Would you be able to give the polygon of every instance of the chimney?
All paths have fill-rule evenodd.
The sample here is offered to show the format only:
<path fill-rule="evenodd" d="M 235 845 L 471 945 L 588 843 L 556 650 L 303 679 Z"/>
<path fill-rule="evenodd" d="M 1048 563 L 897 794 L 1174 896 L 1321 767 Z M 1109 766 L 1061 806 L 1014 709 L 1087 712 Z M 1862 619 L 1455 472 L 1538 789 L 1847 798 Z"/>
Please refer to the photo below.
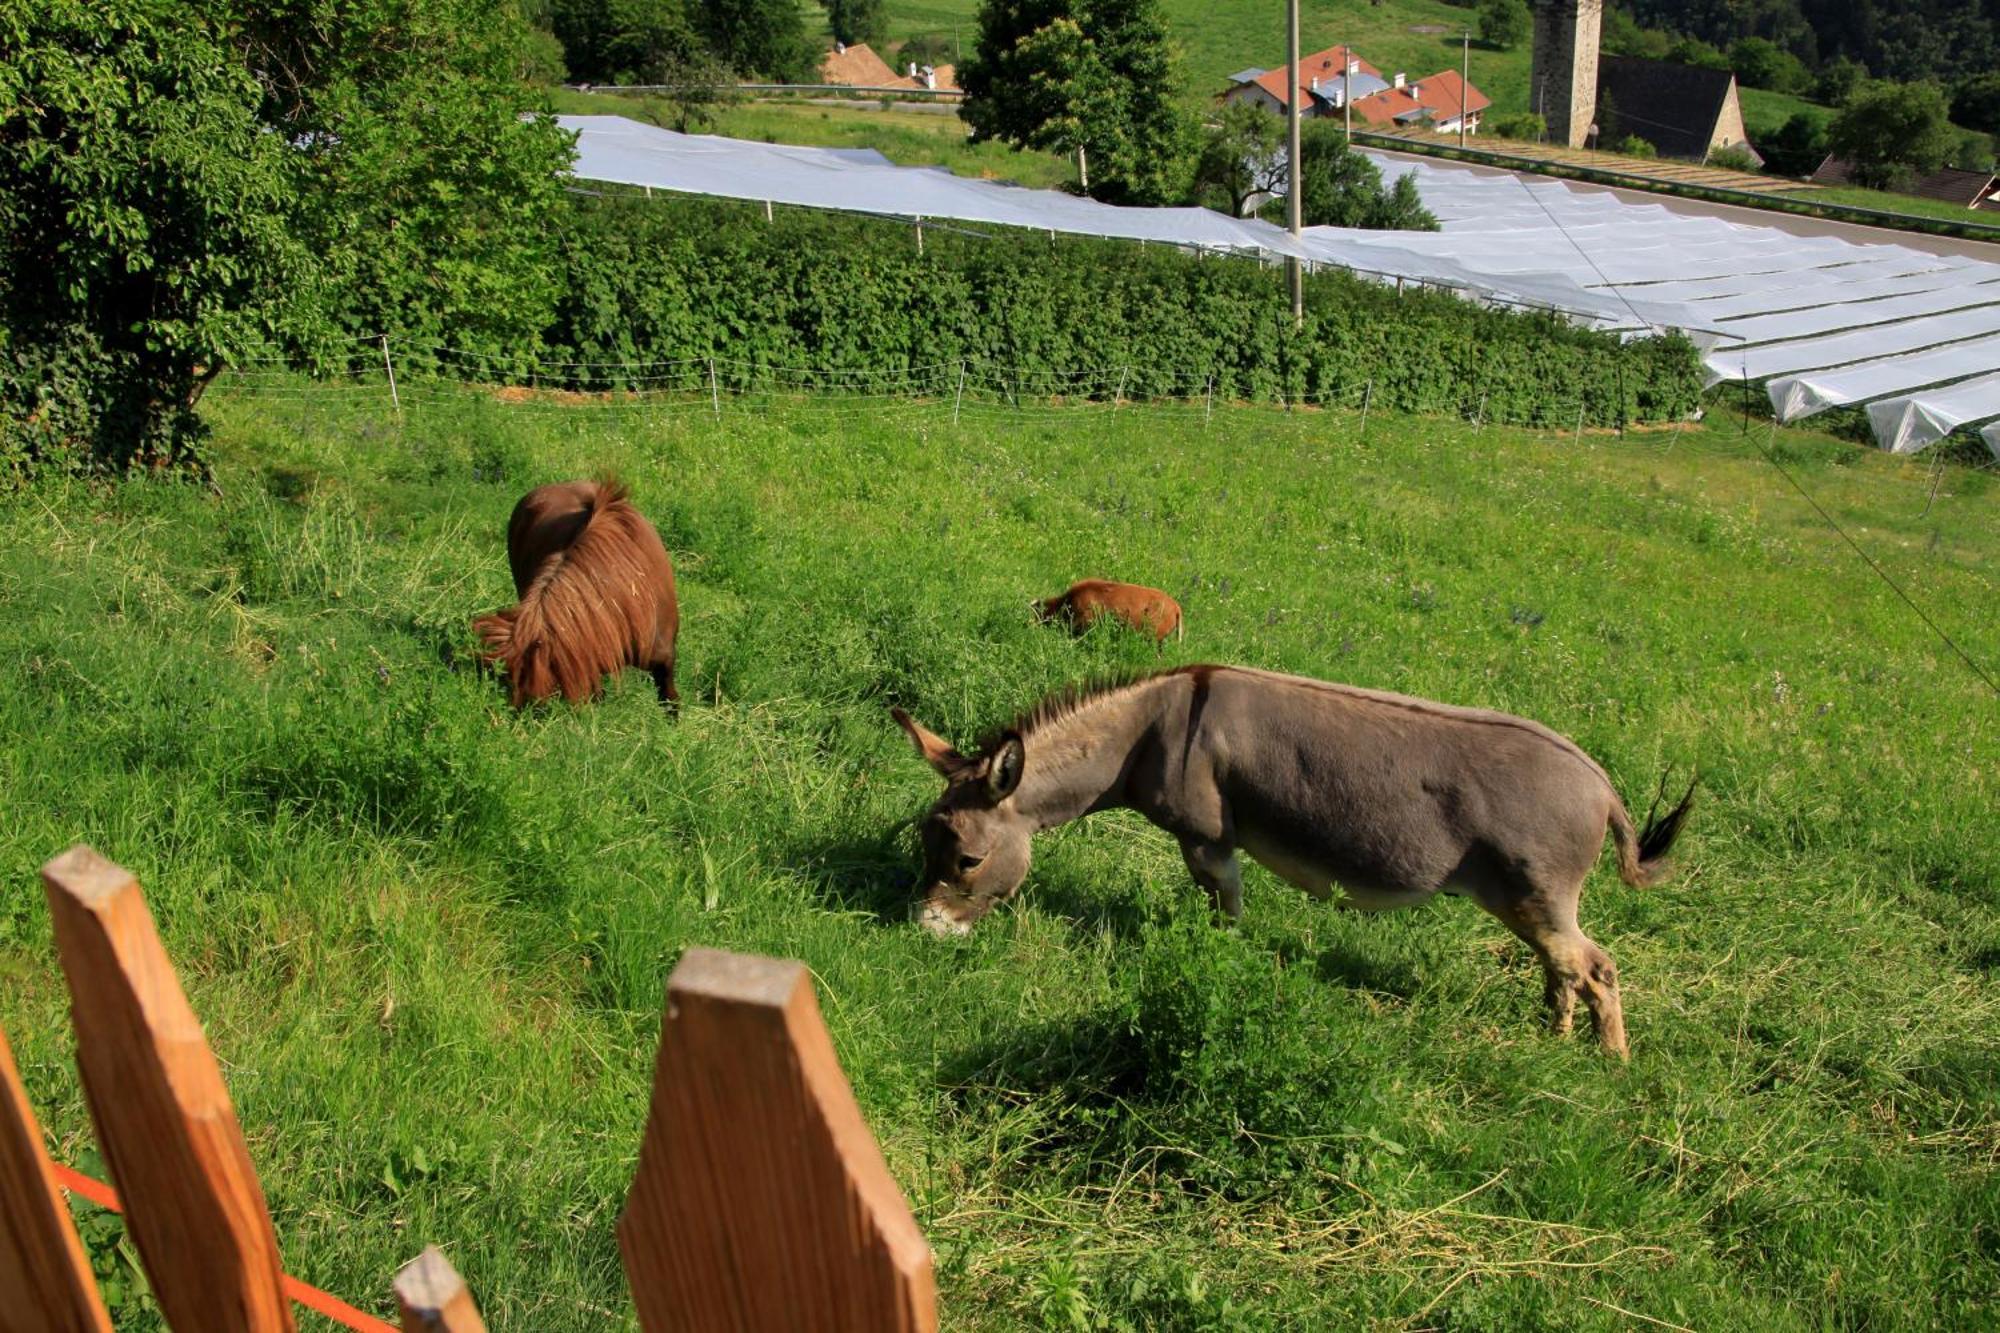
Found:
<path fill-rule="evenodd" d="M 1420 98 L 1420 84 L 1412 82 L 1407 85 L 1407 90 L 1413 98 Z"/>
<path fill-rule="evenodd" d="M 1320 76 L 1314 75 L 1311 81 L 1311 90 L 1314 94 L 1318 94 L 1320 90 Z"/>
<path fill-rule="evenodd" d="M 1405 74 L 1402 72 L 1396 72 L 1393 77 L 1393 87 L 1397 89 L 1401 89 L 1405 87 Z"/>
<path fill-rule="evenodd" d="M 907 76 L 913 79 L 917 76 L 918 71 L 916 62 L 910 61 L 907 65 Z"/>

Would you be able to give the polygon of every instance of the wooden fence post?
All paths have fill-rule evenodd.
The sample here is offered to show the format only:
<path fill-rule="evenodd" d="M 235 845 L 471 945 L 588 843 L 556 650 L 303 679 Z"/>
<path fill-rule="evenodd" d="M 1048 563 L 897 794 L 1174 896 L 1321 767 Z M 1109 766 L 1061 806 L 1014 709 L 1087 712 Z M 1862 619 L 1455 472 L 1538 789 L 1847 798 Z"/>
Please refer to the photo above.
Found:
<path fill-rule="evenodd" d="M 398 1272 L 394 1284 L 403 1333 L 485 1333 L 485 1325 L 462 1278 L 435 1246 L 429 1246 Z"/>
<path fill-rule="evenodd" d="M 632 1188 L 617 1230 L 642 1329 L 649 1333 L 785 1329 L 794 1332 L 877 1329 L 886 1333 L 935 1333 L 937 1322 L 932 1254 L 862 1117 L 824 1027 L 807 969 L 798 963 L 697 948 L 686 951 L 670 978 L 650 1111 Z"/>
<path fill-rule="evenodd" d="M 42 873 L 69 991 L 83 1085 L 101 1149 L 123 1201 L 128 1227 L 169 1328 L 207 1333 L 295 1333 L 274 1228 L 219 1069 L 166 954 L 134 876 L 81 844 L 43 866 Z"/>
<path fill-rule="evenodd" d="M 59 1190 L 4 1032 L 0 1032 L 0 1329 L 8 1333 L 110 1333 L 111 1326 L 64 1199 Z"/>

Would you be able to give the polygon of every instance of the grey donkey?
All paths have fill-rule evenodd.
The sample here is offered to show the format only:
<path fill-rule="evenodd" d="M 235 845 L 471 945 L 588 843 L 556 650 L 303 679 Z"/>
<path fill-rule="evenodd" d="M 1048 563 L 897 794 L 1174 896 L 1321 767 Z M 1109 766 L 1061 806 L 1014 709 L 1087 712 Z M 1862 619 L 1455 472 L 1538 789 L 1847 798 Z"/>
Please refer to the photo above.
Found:
<path fill-rule="evenodd" d="M 1544 963 L 1553 1027 L 1568 1032 L 1578 996 L 1586 1002 L 1604 1050 L 1628 1057 L 1616 966 L 1577 924 L 1578 897 L 1610 831 L 1622 880 L 1637 887 L 1659 883 L 1670 871 L 1665 858 L 1692 806 L 1694 789 L 1640 832 L 1601 767 L 1570 740 L 1531 719 L 1249 668 L 1197 665 L 1049 697 L 969 757 L 897 708 L 893 715 L 947 787 L 919 824 L 925 865 L 918 919 L 935 933 L 960 934 L 1019 889 L 1029 870 L 1033 834 L 1105 808 L 1133 808 L 1178 839 L 1188 870 L 1231 919 L 1241 915 L 1240 850 L 1316 898 L 1340 886 L 1351 905 L 1374 912 L 1414 906 L 1442 891 L 1471 897 L 1530 946 Z"/>

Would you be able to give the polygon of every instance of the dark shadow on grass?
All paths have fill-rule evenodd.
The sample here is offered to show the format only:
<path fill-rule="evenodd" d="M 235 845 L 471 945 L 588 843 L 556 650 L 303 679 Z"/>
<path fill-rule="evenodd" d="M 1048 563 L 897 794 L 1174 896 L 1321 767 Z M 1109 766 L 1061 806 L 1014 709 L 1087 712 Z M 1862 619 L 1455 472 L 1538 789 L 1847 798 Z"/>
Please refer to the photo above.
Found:
<path fill-rule="evenodd" d="M 1415 971 L 1405 963 L 1385 961 L 1342 945 L 1333 945 L 1322 951 L 1315 963 L 1315 974 L 1319 980 L 1356 990 L 1408 1000 L 1418 991 L 1421 982 Z"/>
<path fill-rule="evenodd" d="M 908 922 L 917 890 L 918 867 L 898 841 L 902 825 L 891 825 L 872 835 L 858 834 L 835 841 L 782 849 L 783 862 L 795 866 L 829 908 L 841 911 L 866 913 L 883 925 Z"/>

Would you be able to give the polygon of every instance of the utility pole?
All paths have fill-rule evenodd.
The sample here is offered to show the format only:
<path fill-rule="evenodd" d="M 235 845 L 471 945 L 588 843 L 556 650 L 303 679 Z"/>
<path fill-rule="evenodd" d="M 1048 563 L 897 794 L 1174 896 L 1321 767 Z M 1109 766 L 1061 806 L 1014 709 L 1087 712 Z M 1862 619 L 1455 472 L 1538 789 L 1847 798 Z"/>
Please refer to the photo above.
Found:
<path fill-rule="evenodd" d="M 1288 0 L 1288 89 L 1286 98 L 1288 127 L 1288 230 L 1296 246 L 1301 239 L 1302 223 L 1300 105 L 1299 0 Z M 1290 288 L 1295 332 L 1303 327 L 1303 273 L 1301 260 L 1294 254 L 1289 263 Z"/>
<path fill-rule="evenodd" d="M 1343 77 L 1342 102 L 1344 113 L 1344 126 L 1347 145 L 1351 148 L 1352 142 L 1351 90 L 1351 75 L 1353 63 L 1351 45 L 1343 45 Z"/>
<path fill-rule="evenodd" d="M 1459 146 L 1463 150 L 1466 146 L 1467 120 L 1469 116 L 1469 29 L 1462 34 L 1462 57 L 1461 102 L 1459 121 Z"/>

